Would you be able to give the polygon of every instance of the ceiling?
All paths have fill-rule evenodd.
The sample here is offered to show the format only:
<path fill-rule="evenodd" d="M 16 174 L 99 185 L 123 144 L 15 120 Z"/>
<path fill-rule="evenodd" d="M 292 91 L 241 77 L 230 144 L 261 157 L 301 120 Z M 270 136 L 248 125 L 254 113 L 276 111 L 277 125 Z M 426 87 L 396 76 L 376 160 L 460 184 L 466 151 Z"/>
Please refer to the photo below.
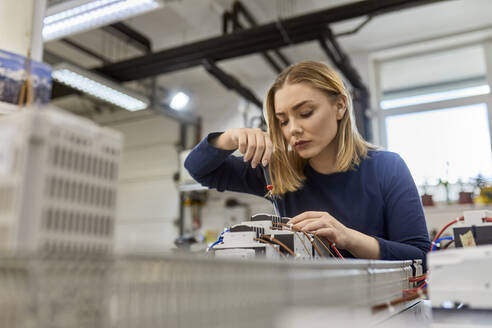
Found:
<path fill-rule="evenodd" d="M 492 27 L 492 0 L 451 0 L 379 16 L 373 19 L 358 33 L 338 39 L 342 47 L 350 56 L 363 58 L 367 54 L 378 50 L 431 38 L 468 31 Z M 222 13 L 232 7 L 232 0 L 170 0 L 163 8 L 125 21 L 128 24 L 151 39 L 153 44 L 153 52 L 220 35 L 222 31 Z M 201 67 L 197 67 L 159 76 L 158 84 L 170 90 L 185 90 L 192 98 L 189 110 L 209 120 L 214 120 L 219 115 L 232 108 L 237 108 L 240 98 L 233 92 L 225 89 Z M 243 0 L 243 4 L 247 7 L 260 24 L 357 1 L 339 0 Z M 217 63 L 220 67 L 237 78 L 256 93 L 261 100 L 276 74 L 263 60 L 259 55 L 251 55 Z M 76 35 L 70 36 L 70 40 L 78 42 L 115 62 L 144 54 L 101 30 L 94 30 Z M 82 66 L 90 68 L 100 66 L 101 62 L 82 53 L 59 41 L 45 43 L 45 49 Z M 326 56 L 315 41 L 290 47 L 282 50 L 292 62 L 309 59 L 327 61 Z M 56 100 L 56 104 L 69 109 L 82 112 L 90 111 L 90 102 L 86 100 L 80 102 L 77 97 L 72 96 L 67 99 Z M 361 18 L 332 25 L 334 32 L 350 31 L 364 20 Z M 355 65 L 361 70 L 367 69 L 362 62 Z"/>

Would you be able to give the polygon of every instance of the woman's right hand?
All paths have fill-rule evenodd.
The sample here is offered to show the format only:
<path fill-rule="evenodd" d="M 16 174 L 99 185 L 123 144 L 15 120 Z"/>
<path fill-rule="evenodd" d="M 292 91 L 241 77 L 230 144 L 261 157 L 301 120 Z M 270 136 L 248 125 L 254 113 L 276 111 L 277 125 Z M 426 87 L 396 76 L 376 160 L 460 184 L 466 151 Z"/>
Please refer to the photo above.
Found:
<path fill-rule="evenodd" d="M 244 156 L 244 162 L 251 161 L 251 166 L 255 169 L 260 162 L 264 167 L 269 163 L 273 149 L 272 143 L 267 133 L 257 128 L 233 128 L 226 131 L 217 138 L 214 143 L 215 147 L 228 150 L 233 150 L 238 149 Z"/>

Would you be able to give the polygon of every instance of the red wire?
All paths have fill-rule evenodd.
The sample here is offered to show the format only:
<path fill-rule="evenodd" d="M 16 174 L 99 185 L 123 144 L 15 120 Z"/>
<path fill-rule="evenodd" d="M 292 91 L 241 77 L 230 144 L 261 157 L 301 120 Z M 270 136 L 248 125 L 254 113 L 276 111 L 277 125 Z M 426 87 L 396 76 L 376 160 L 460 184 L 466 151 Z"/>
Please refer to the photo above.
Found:
<path fill-rule="evenodd" d="M 409 293 L 416 292 L 426 287 L 427 285 L 426 281 L 425 283 L 415 288 L 406 290 L 403 290 L 404 293 Z"/>
<path fill-rule="evenodd" d="M 425 274 L 420 276 L 414 277 L 410 277 L 409 280 L 411 282 L 418 282 L 426 279 L 427 275 Z"/>
<path fill-rule="evenodd" d="M 435 237 L 432 242 L 430 247 L 429 252 L 432 251 L 432 248 L 435 243 L 437 239 L 439 239 L 442 233 L 450 226 L 458 222 L 458 221 L 462 221 L 464 220 L 464 216 L 462 216 L 457 219 L 455 219 L 450 222 L 443 227 Z"/>
<path fill-rule="evenodd" d="M 492 218 L 486 217 L 481 219 L 483 220 L 481 221 L 486 222 L 492 222 Z"/>
<path fill-rule="evenodd" d="M 330 245 L 335 252 L 339 258 L 344 259 L 344 258 L 336 247 L 333 243 L 330 243 Z"/>

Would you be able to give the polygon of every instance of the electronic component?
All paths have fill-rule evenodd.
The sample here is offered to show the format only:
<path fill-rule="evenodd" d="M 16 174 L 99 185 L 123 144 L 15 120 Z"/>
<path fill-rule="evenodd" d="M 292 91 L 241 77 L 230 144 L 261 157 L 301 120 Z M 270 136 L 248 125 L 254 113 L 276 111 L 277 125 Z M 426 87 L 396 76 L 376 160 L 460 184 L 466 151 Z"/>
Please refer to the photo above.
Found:
<path fill-rule="evenodd" d="M 430 270 L 429 281 L 429 292 L 433 307 L 450 307 L 462 303 L 469 308 L 480 309 L 492 309 L 492 278 L 488 273 L 492 271 L 492 246 L 487 245 L 475 247 L 450 249 L 437 252 L 432 252 L 428 254 L 428 265 Z"/>
<path fill-rule="evenodd" d="M 455 244 L 455 247 L 471 247 L 481 245 L 492 244 L 492 211 L 486 210 L 478 210 L 476 211 L 465 211 L 463 220 L 457 223 L 453 228 L 453 232 Z"/>
<path fill-rule="evenodd" d="M 220 251 L 220 256 L 227 254 L 221 251 L 227 249 L 250 249 L 254 250 L 256 255 L 263 255 L 268 258 L 275 258 L 287 256 L 292 256 L 303 259 L 313 259 L 330 256 L 327 249 L 327 244 L 323 245 L 321 239 L 313 237 L 306 233 L 293 231 L 287 224 L 289 218 L 266 214 L 257 214 L 252 216 L 250 221 L 246 221 L 232 227 L 222 235 L 222 241 L 213 247 L 216 254 Z M 245 257 L 244 252 L 228 252 L 227 255 L 231 257 Z"/>

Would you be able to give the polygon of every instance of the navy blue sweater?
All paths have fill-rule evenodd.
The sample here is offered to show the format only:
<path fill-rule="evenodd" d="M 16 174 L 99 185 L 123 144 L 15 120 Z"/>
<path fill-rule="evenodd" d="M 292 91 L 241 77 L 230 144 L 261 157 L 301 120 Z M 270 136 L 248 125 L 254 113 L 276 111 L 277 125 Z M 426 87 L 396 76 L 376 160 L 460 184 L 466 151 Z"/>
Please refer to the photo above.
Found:
<path fill-rule="evenodd" d="M 425 260 L 425 255 L 430 246 L 423 210 L 417 189 L 410 173 L 404 161 L 398 154 L 386 151 L 369 151 L 367 159 L 363 159 L 356 169 L 341 173 L 325 174 L 318 173 L 308 164 L 305 169 L 306 179 L 302 188 L 284 195 L 278 201 L 279 211 L 282 216 L 293 217 L 306 211 L 323 211 L 329 213 L 344 225 L 377 239 L 379 243 L 381 260 L 397 260 L 420 259 Z M 265 179 L 260 165 L 254 169 L 240 157 L 233 156 L 231 151 L 216 148 L 209 143 L 209 139 L 217 137 L 221 133 L 212 133 L 193 149 L 185 161 L 185 167 L 193 178 L 203 185 L 222 191 L 226 190 L 249 193 L 263 197 L 267 192 Z"/>

